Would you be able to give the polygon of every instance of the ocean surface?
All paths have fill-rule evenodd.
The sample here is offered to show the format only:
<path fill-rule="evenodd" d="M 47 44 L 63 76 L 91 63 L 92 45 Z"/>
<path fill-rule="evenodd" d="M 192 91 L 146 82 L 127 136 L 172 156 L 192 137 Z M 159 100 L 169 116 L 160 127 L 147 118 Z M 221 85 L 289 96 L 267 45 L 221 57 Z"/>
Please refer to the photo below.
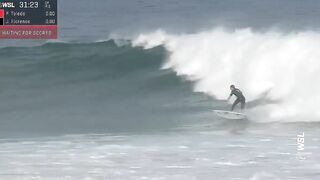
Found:
<path fill-rule="evenodd" d="M 50 179 L 96 179 L 197 180 L 320 180 L 320 114 L 318 109 L 320 102 L 320 20 L 320 2 L 316 0 L 301 1 L 297 0 L 205 0 L 201 1 L 191 0 L 95 0 L 91 1 L 77 0 L 59 1 L 59 38 L 55 40 L 0 40 L 0 179 L 9 180 Z M 246 120 L 223 120 L 214 114 L 213 109 L 229 110 L 231 105 L 227 100 L 230 84 L 234 84 L 242 90 L 247 99 Z"/>

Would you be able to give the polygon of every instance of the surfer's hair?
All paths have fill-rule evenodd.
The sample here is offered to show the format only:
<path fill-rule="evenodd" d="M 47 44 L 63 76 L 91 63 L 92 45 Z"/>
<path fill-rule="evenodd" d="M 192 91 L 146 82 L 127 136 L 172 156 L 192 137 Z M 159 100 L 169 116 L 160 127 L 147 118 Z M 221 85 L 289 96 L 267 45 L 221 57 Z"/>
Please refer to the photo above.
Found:
<path fill-rule="evenodd" d="M 230 85 L 230 88 L 235 88 L 235 85 Z"/>

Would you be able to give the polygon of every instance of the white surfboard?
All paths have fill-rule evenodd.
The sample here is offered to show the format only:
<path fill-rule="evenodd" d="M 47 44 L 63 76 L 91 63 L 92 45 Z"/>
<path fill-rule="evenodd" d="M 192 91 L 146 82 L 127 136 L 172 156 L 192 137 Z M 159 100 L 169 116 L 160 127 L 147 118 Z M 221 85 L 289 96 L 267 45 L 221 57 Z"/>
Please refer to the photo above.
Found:
<path fill-rule="evenodd" d="M 213 110 L 217 116 L 218 115 L 220 117 L 227 119 L 231 119 L 236 120 L 245 119 L 247 118 L 245 114 L 237 112 L 230 111 L 218 110 Z"/>

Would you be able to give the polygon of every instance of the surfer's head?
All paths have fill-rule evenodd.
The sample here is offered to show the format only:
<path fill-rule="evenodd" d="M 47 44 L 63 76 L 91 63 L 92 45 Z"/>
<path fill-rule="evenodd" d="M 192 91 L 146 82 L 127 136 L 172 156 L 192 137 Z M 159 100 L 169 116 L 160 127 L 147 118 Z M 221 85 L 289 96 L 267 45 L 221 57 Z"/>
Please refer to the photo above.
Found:
<path fill-rule="evenodd" d="M 235 85 L 230 85 L 230 90 L 234 90 L 235 89 Z"/>

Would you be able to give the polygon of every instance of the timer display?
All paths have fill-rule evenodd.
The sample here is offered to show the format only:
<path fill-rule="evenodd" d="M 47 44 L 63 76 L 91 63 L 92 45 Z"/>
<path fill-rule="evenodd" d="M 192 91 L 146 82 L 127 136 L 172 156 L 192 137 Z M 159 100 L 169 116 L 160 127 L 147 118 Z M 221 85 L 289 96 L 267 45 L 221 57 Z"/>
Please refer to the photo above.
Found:
<path fill-rule="evenodd" d="M 19 2 L 19 8 L 39 8 L 39 2 L 37 1 L 29 1 L 31 2 L 25 1 L 21 1 L 23 2 Z"/>

